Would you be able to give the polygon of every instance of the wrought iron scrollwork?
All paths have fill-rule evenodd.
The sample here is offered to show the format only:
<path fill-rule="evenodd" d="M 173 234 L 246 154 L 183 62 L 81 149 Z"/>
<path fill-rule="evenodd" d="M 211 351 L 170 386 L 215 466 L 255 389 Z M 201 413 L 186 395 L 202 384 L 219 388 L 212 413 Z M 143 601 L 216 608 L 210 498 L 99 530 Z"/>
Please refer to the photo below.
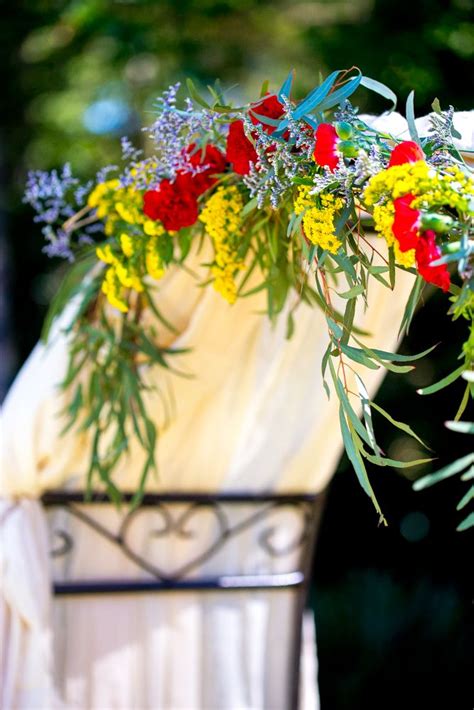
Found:
<path fill-rule="evenodd" d="M 116 532 L 112 531 L 87 512 L 76 494 L 58 494 L 44 497 L 46 505 L 60 506 L 76 519 L 121 549 L 125 556 L 156 579 L 169 584 L 185 579 L 224 548 L 229 541 L 252 529 L 256 530 L 256 543 L 270 558 L 282 557 L 301 550 L 310 538 L 314 524 L 314 496 L 283 496 L 273 495 L 255 496 L 251 494 L 212 496 L 147 496 L 146 504 L 125 513 Z M 199 532 L 203 514 L 210 517 L 216 531 L 206 538 L 203 548 L 199 550 L 187 561 L 171 572 L 167 572 L 135 549 L 131 539 L 134 525 L 141 516 L 151 513 L 156 519 L 157 525 L 148 533 L 151 539 L 165 539 L 175 536 L 183 540 L 192 540 L 199 542 Z M 274 514 L 285 510 L 298 517 L 290 538 L 282 544 L 275 541 L 279 528 Z M 56 558 L 72 553 L 74 542 L 71 534 L 60 528 L 53 533 L 62 543 L 52 549 L 51 554 Z M 246 513 L 233 521 L 230 512 L 237 504 L 244 505 Z M 94 499 L 94 503 L 107 501 Z"/>

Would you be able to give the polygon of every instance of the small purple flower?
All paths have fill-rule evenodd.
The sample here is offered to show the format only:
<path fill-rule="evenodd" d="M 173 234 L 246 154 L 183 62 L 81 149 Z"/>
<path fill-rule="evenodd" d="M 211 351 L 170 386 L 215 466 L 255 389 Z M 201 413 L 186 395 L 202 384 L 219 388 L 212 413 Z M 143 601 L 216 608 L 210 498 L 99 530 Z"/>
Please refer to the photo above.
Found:
<path fill-rule="evenodd" d="M 82 185 L 79 180 L 73 176 L 70 165 L 66 163 L 60 173 L 56 170 L 49 171 L 29 171 L 23 201 L 32 206 L 36 213 L 33 221 L 45 225 L 42 231 L 46 241 L 43 251 L 50 257 L 59 257 L 70 261 L 74 260 L 72 237 L 73 230 L 65 229 L 62 225 L 84 206 L 92 185 L 92 181 Z M 77 237 L 77 243 L 83 245 L 92 241 L 86 231 L 73 231 Z"/>

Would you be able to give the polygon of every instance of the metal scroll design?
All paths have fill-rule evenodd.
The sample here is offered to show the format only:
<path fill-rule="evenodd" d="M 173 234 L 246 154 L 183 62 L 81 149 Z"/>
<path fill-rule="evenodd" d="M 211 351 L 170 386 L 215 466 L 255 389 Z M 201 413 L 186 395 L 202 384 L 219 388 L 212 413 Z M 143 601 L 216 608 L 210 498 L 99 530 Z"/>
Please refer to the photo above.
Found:
<path fill-rule="evenodd" d="M 172 583 L 183 579 L 217 554 L 232 539 L 264 523 L 256 538 L 256 544 L 271 558 L 281 557 L 304 549 L 305 543 L 311 541 L 314 525 L 314 504 L 307 500 L 280 500 L 276 497 L 264 503 L 250 499 L 243 504 L 259 505 L 258 509 L 234 522 L 230 521 L 229 504 L 215 499 L 210 499 L 203 501 L 187 501 L 185 509 L 176 514 L 172 513 L 173 502 L 162 503 L 158 500 L 151 506 L 141 506 L 126 513 L 121 521 L 117 533 L 113 532 L 84 511 L 83 507 L 71 502 L 65 501 L 61 507 L 77 519 L 113 544 L 120 548 L 124 555 L 145 571 L 161 582 Z M 202 548 L 191 558 L 171 573 L 164 570 L 134 550 L 130 537 L 134 522 L 146 512 L 157 517 L 157 525 L 149 534 L 151 538 L 158 539 L 175 536 L 183 540 L 192 539 L 199 542 L 197 530 L 203 513 L 210 514 L 215 524 L 215 532 Z M 281 544 L 277 539 L 279 530 L 276 520 L 271 521 L 272 513 L 286 509 L 297 515 L 298 522 L 290 539 Z M 75 543 L 71 534 L 63 529 L 55 529 L 54 534 L 60 541 L 51 551 L 51 555 L 56 558 L 66 555 L 72 551 Z"/>

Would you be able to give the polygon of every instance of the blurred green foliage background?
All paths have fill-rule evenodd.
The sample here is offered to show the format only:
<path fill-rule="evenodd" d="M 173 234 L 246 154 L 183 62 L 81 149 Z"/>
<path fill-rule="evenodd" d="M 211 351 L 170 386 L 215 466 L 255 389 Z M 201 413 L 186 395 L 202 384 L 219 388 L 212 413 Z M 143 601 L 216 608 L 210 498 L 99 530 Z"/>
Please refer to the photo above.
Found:
<path fill-rule="evenodd" d="M 3 6 L 0 40 L 0 65 L 2 69 L 0 157 L 2 195 L 0 257 L 3 287 L 0 311 L 1 385 L 4 389 L 35 343 L 47 304 L 58 283 L 58 268 L 41 254 L 41 237 L 20 199 L 28 168 L 52 168 L 70 160 L 75 171 L 85 177 L 118 158 L 118 136 L 126 134 L 140 143 L 140 128 L 152 114 L 154 98 L 166 85 L 189 76 L 203 86 L 219 77 L 237 101 L 255 98 L 265 78 L 278 87 L 292 66 L 297 71 L 296 94 L 310 90 L 329 70 L 357 65 L 367 75 L 384 82 L 396 91 L 403 107 L 408 91 L 415 88 L 417 114 L 427 114 L 435 97 L 459 110 L 472 108 L 473 8 L 471 0 L 417 0 L 408 4 L 395 0 L 34 0 L 23 0 Z M 454 507 L 464 491 L 456 480 L 425 493 L 413 493 L 409 481 L 392 471 L 374 471 L 372 478 L 391 526 L 378 530 L 373 512 L 344 460 L 330 490 L 315 565 L 314 603 L 317 611 L 321 670 L 322 710 L 349 708 L 449 707 L 458 710 L 473 706 L 468 697 L 467 613 L 470 594 L 468 535 L 453 532 L 458 521 Z M 449 372 L 462 344 L 462 324 L 451 327 L 442 294 L 437 294 L 418 315 L 403 349 L 413 352 L 440 340 L 444 343 L 407 378 L 388 376 L 378 398 L 398 419 L 407 420 L 437 451 L 436 468 L 464 452 L 468 444 L 459 435 L 446 433 L 442 421 L 454 415 L 460 393 L 455 388 L 426 400 L 417 396 L 414 390 Z M 416 459 L 412 441 L 382 430 L 389 455 Z M 379 112 L 386 108 L 382 100 L 361 90 L 356 101 L 364 111 Z"/>

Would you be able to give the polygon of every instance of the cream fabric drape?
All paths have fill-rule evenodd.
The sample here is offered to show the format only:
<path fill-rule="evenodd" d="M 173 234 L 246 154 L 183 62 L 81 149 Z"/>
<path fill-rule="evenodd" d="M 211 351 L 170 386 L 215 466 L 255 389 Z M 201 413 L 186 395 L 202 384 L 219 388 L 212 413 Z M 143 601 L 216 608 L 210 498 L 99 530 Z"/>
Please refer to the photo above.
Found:
<path fill-rule="evenodd" d="M 150 397 L 149 405 L 163 428 L 158 446 L 159 478 L 149 482 L 156 490 L 220 491 L 237 490 L 319 491 L 325 487 L 341 451 L 336 398 L 327 399 L 321 385 L 320 362 L 327 343 L 324 315 L 303 305 L 296 312 L 296 332 L 290 341 L 285 340 L 286 319 L 282 316 L 274 329 L 258 312 L 265 305 L 262 294 L 230 306 L 211 289 L 196 291 L 191 275 L 177 270 L 162 284 L 160 305 L 181 331 L 173 345 L 194 348 L 178 364 L 193 372 L 193 379 L 183 379 L 158 370 L 152 374 L 163 388 L 172 388 L 176 402 L 174 418 L 164 427 L 164 415 L 159 397 Z M 55 684 L 68 707 L 89 708 L 237 709 L 272 710 L 284 707 L 285 670 L 282 666 L 290 640 L 289 635 L 277 636 L 280 619 L 290 615 L 291 595 L 257 594 L 145 596 L 125 598 L 54 600 Z M 72 434 L 60 439 L 62 397 L 56 387 L 66 366 L 67 342 L 59 331 L 47 348 L 39 344 L 17 378 L 4 406 L 5 468 L 4 493 L 12 497 L 35 496 L 60 485 L 83 488 L 86 467 L 87 436 L 80 442 Z M 56 517 L 51 526 L 68 527 L 76 546 L 55 569 L 56 577 L 121 577 L 136 574 L 132 564 L 125 562 L 118 551 L 77 522 Z M 16 546 L 15 560 L 9 546 L 2 552 L 11 576 L 6 579 L 7 604 L 17 612 L 18 636 L 24 636 L 25 646 L 38 648 L 33 623 L 48 632 L 46 605 L 26 615 L 16 602 L 18 583 L 25 589 L 25 569 L 21 577 L 15 566 L 25 557 L 41 555 L 44 573 L 43 591 L 48 582 L 43 541 L 34 535 Z M 377 343 L 383 349 L 393 347 L 411 277 L 402 274 L 396 295 L 374 282 L 369 311 L 358 318 L 361 326 L 378 334 Z M 207 573 L 278 571 L 278 564 L 288 564 L 288 559 L 267 563 L 256 543 L 258 529 L 205 568 Z M 159 549 L 161 566 L 172 570 L 190 555 L 189 545 L 173 541 Z M 142 451 L 134 445 L 130 459 L 120 472 L 120 485 L 132 490 L 141 467 Z M 137 523 L 138 546 L 147 555 L 146 540 L 154 521 L 145 515 Z M 109 529 L 117 530 L 118 513 L 110 506 L 95 512 Z M 199 545 L 215 533 L 212 519 L 199 520 Z M 294 519 L 280 521 L 281 545 L 294 534 Z M 46 671 L 39 679 L 38 697 L 53 690 Z M 367 381 L 372 392 L 382 373 L 370 371 Z M 26 679 L 22 666 L 16 679 L 21 699 Z M 184 305 L 193 300 L 188 312 L 175 315 L 174 304 Z M 6 647 L 17 647 L 17 640 L 10 636 Z M 41 648 L 37 652 L 38 663 L 45 658 Z M 28 686 L 38 682 L 37 676 L 28 679 Z M 20 700 L 17 707 L 29 707 L 26 701 Z M 49 707 L 48 700 L 36 706 Z"/>
<path fill-rule="evenodd" d="M 73 315 L 72 307 L 61 319 L 49 346 L 38 345 L 20 372 L 6 400 L 3 414 L 2 495 L 0 560 L 3 571 L 3 594 L 0 613 L 3 646 L 1 708 L 108 708 L 170 710 L 284 710 L 285 656 L 290 625 L 284 630 L 278 622 L 289 613 L 290 596 L 257 593 L 145 595 L 138 597 L 90 598 L 51 601 L 49 590 L 48 548 L 45 516 L 35 499 L 46 491 L 63 486 L 82 489 L 87 465 L 88 434 L 60 436 L 64 395 L 56 387 L 66 369 L 68 344 L 61 328 Z M 173 395 L 176 408 L 166 417 L 160 398 L 151 392 L 147 403 L 161 431 L 158 449 L 159 477 L 150 481 L 150 488 L 157 491 L 224 491 L 229 490 L 320 491 L 326 486 L 341 453 L 337 398 L 327 399 L 321 383 L 320 364 L 327 342 L 324 315 L 301 304 L 295 313 L 296 331 L 290 342 L 285 338 L 286 320 L 284 314 L 274 328 L 259 314 L 265 303 L 261 293 L 230 306 L 211 289 L 196 289 L 191 274 L 175 269 L 164 278 L 159 291 L 160 308 L 177 328 L 179 336 L 162 336 L 176 347 L 192 347 L 192 353 L 176 356 L 174 363 L 194 376 L 187 380 L 158 369 L 150 373 L 150 383 Z M 56 579 L 137 575 L 137 570 L 105 541 L 99 542 L 79 521 L 64 520 L 59 512 L 49 517 L 51 529 L 68 526 L 76 544 L 70 554 L 53 565 Z M 368 311 L 358 313 L 358 325 L 374 334 L 366 341 L 388 351 L 396 346 L 398 329 L 412 276 L 399 272 L 395 294 L 373 280 Z M 281 570 L 292 560 L 279 558 L 268 563 L 255 541 L 258 531 L 240 539 L 224 554 L 201 568 L 201 574 Z M 142 555 L 158 554 L 161 566 L 173 570 L 189 558 L 191 548 L 178 539 L 151 550 L 148 535 L 155 522 L 146 514 L 138 519 L 133 536 Z M 306 621 L 303 670 L 303 708 L 318 708 L 315 672 L 315 646 Z M 133 441 L 131 455 L 116 477 L 120 487 L 134 489 L 144 456 Z M 117 510 L 109 506 L 95 512 L 103 525 L 114 531 L 119 523 Z M 295 534 L 295 520 L 283 517 L 277 521 L 281 547 Z M 365 370 L 363 378 L 371 394 L 375 392 L 383 371 Z M 212 519 L 198 521 L 200 544 L 215 533 Z M 195 254 L 196 270 L 205 258 Z"/>

